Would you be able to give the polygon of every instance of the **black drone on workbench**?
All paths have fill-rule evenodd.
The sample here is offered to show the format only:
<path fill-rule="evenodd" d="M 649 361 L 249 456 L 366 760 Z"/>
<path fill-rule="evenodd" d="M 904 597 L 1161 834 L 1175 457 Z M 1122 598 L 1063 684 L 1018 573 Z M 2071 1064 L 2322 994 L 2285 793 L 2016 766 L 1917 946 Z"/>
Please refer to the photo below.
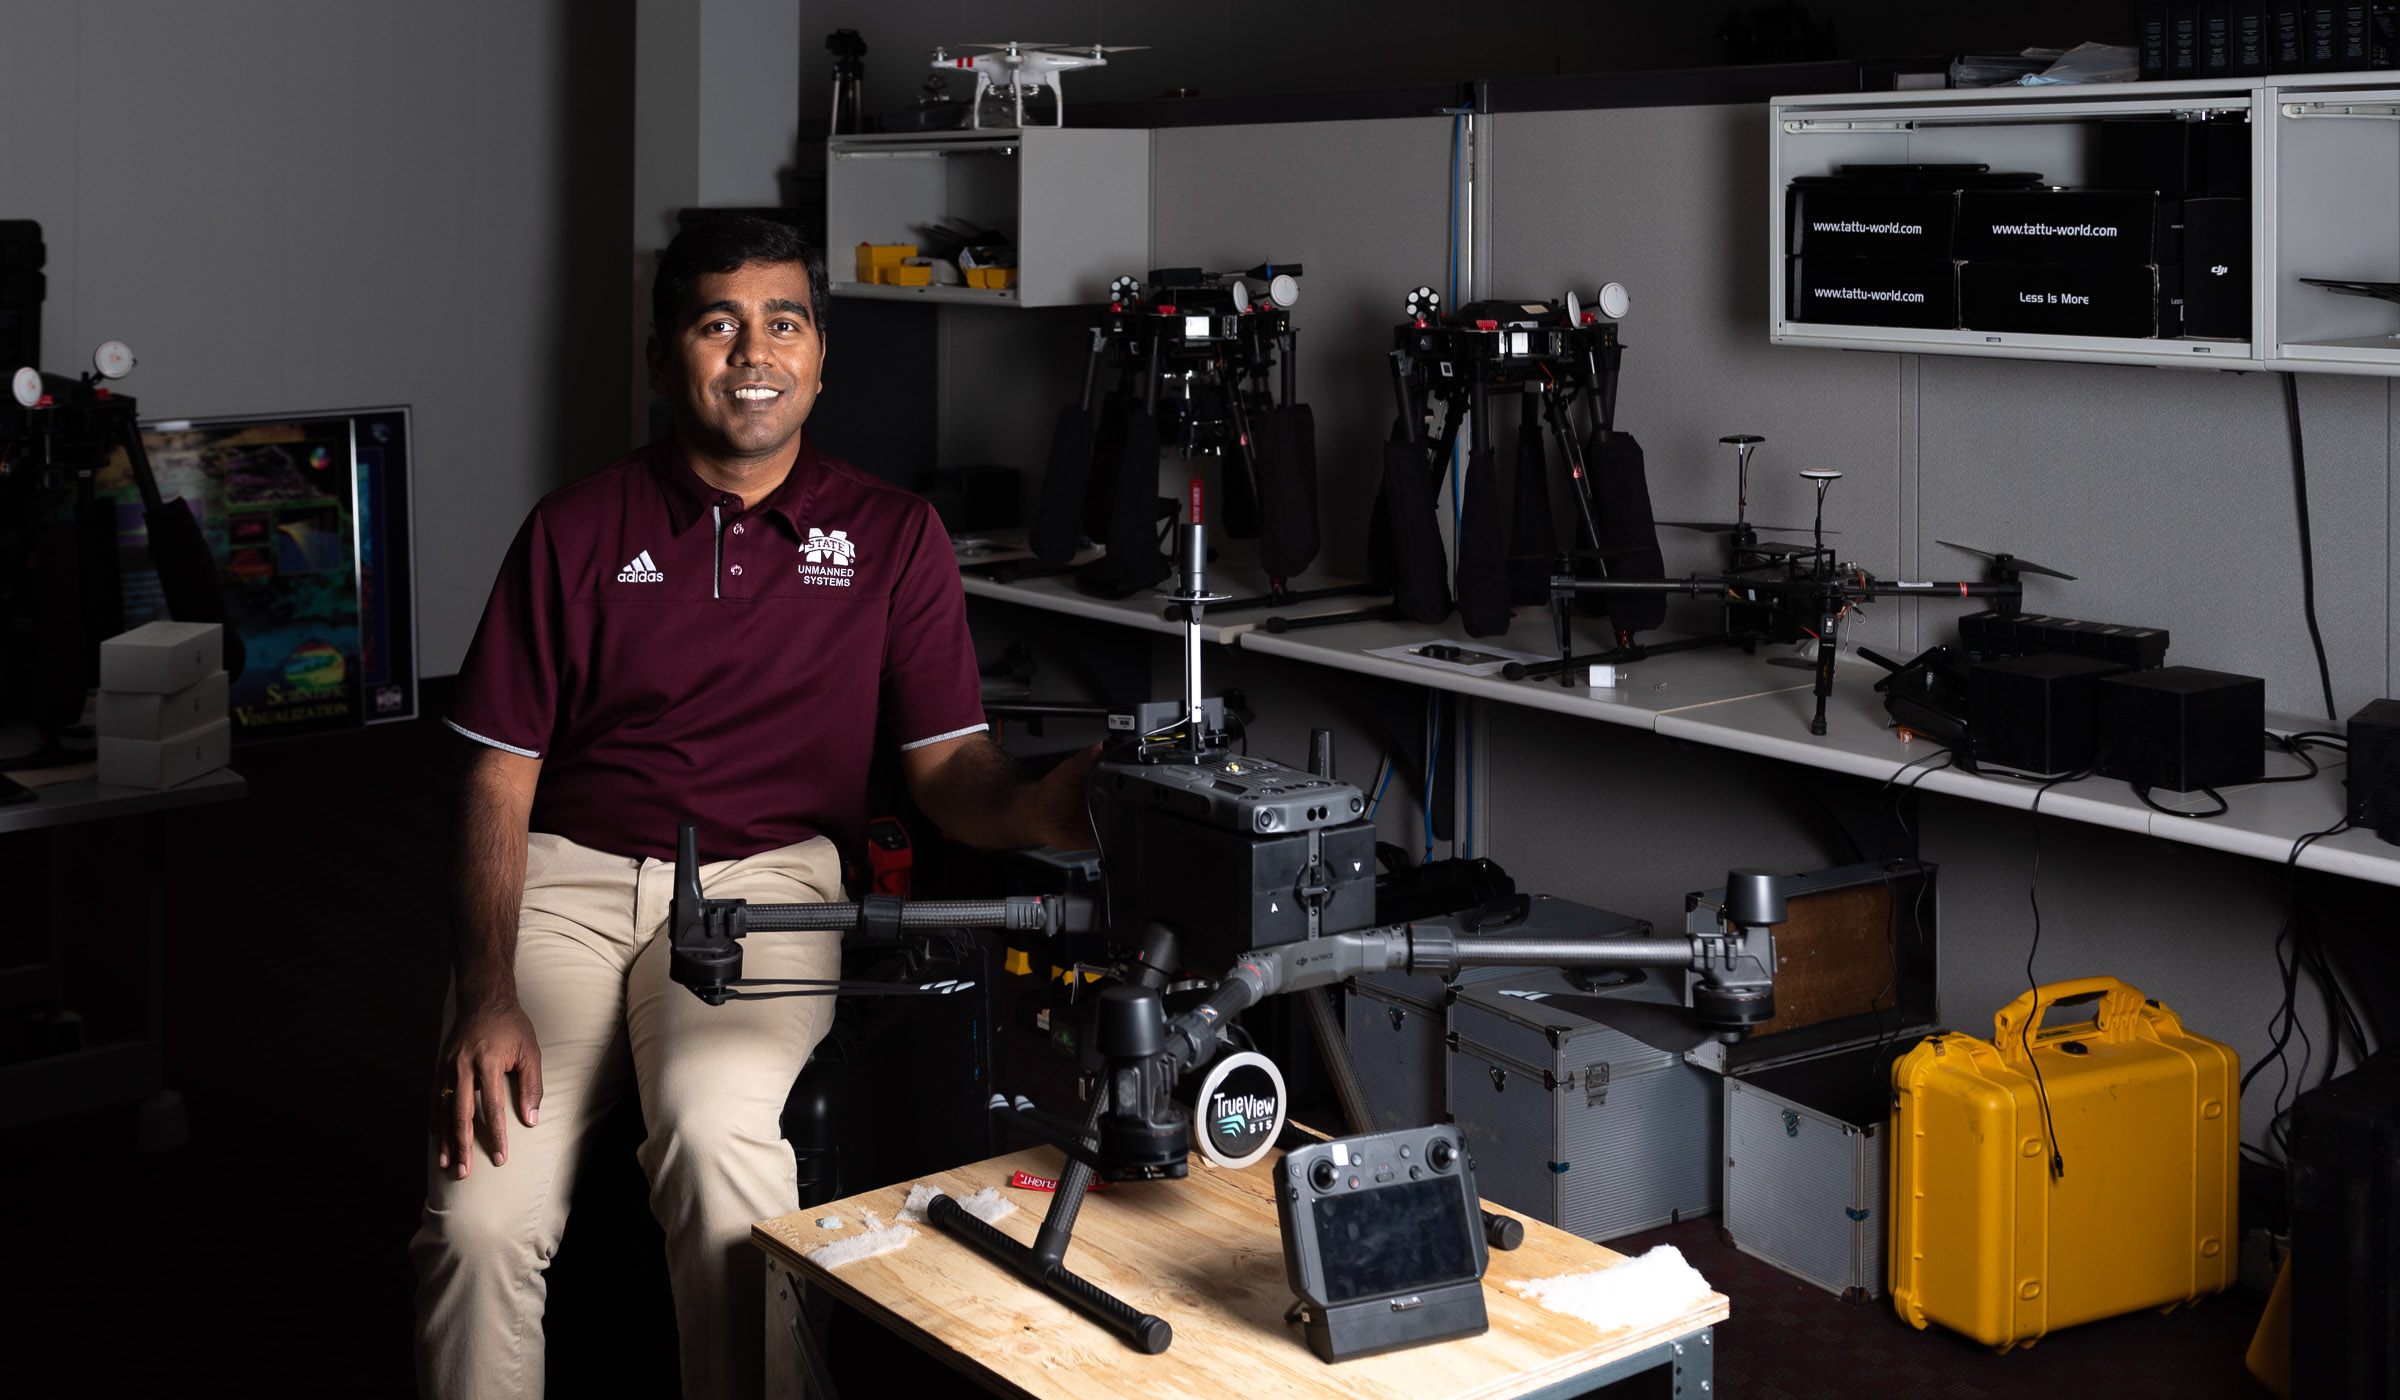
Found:
<path fill-rule="evenodd" d="M 1219 458 L 1221 489 L 1215 514 L 1232 538 L 1258 539 L 1259 563 L 1271 581 L 1270 602 L 1293 601 L 1283 584 L 1306 569 L 1319 549 L 1314 422 L 1310 408 L 1296 397 L 1296 336 L 1290 313 L 1299 298 L 1301 265 L 1264 263 L 1243 272 L 1221 273 L 1194 267 L 1151 269 L 1146 280 L 1119 276 L 1091 330 L 1079 401 L 1064 406 L 1057 420 L 1037 518 L 1027 543 L 1036 556 L 1062 571 L 1084 537 L 1108 545 L 1108 556 L 1076 570 L 1078 587 L 1113 598 L 1153 587 L 1167 575 L 1167 563 L 1157 544 L 1166 503 L 1156 490 L 1160 452 Z"/>
<path fill-rule="evenodd" d="M 1816 490 L 1815 518 L 1809 545 L 1759 541 L 1757 533 L 1791 528 L 1751 526 L 1741 514 L 1732 525 L 1688 524 L 1692 528 L 1729 534 L 1731 558 L 1724 573 L 1669 579 L 1585 579 L 1561 570 L 1548 583 L 1558 662 L 1506 667 L 1509 680 L 1555 676 L 1561 685 L 1572 685 L 1579 667 L 1630 662 L 1671 651 L 1735 644 L 1749 652 L 1759 645 L 1814 641 L 1814 662 L 1796 662 L 1814 671 L 1812 735 L 1823 736 L 1843 625 L 1853 610 L 1885 597 L 1955 597 L 1987 600 L 1991 610 L 2006 615 L 2020 610 L 2024 573 L 2072 581 L 2074 576 L 2016 556 L 1943 541 L 1936 542 L 1987 560 L 1987 576 L 1981 580 L 1914 581 L 1880 579 L 1859 564 L 1842 561 L 1825 543 L 1824 504 L 1828 488 L 1843 475 L 1839 470 L 1811 468 L 1799 472 Z M 1574 655 L 1569 610 L 1575 596 L 1587 592 L 1662 598 L 1676 594 L 1720 599 L 1723 608 L 1721 632 L 1648 645 L 1633 642 L 1620 631 L 1619 646 L 1603 653 Z M 1860 653 L 1892 673 L 1880 689 L 1935 681 L 1927 655 L 1904 665 L 1863 649 Z M 1743 470 L 1742 504 L 1746 512 L 1749 455 L 1763 439 L 1744 434 L 1722 440 L 1737 447 Z"/>

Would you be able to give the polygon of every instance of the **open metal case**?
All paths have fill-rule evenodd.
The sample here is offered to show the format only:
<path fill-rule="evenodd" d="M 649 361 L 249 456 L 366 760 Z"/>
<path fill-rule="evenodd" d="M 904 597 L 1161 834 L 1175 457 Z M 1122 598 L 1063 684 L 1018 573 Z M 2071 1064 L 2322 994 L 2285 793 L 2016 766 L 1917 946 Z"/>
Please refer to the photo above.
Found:
<path fill-rule="evenodd" d="M 1892 1064 L 1938 1027 L 1936 866 L 1911 859 L 1856 864 L 1792 877 L 1785 884 L 1789 921 L 1776 929 L 1777 1015 L 1740 1042 L 1704 1041 L 1685 1058 L 1724 1075 L 1721 1229 L 1734 1247 L 1850 1299 L 1864 1301 L 1886 1293 L 1888 1146 Z M 1687 895 L 1687 928 L 1714 927 L 1722 889 Z"/>

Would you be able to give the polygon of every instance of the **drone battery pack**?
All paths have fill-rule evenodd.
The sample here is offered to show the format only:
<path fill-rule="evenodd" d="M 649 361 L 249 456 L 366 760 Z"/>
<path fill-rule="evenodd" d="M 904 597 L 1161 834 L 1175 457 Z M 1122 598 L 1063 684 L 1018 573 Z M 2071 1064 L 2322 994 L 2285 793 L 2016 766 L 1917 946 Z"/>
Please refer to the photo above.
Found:
<path fill-rule="evenodd" d="M 1887 260 L 1948 261 L 1959 196 L 1956 189 L 1862 182 L 1792 185 L 1787 192 L 1787 251 L 1794 256 L 1822 259 L 1865 258 Z"/>
<path fill-rule="evenodd" d="M 2359 710 L 2347 721 L 2348 760 L 2345 779 L 2350 817 L 2356 824 L 2375 832 L 2383 841 L 2400 846 L 2400 701 L 2379 698 Z"/>
<path fill-rule="evenodd" d="M 1945 257 L 1908 259 L 1812 258 L 1788 258 L 1789 288 L 1787 314 L 1790 320 L 1819 323 L 1941 329 L 1956 329 L 1959 324 L 1958 276 L 1955 266 Z"/>
<path fill-rule="evenodd" d="M 2164 667 L 2106 677 L 2100 681 L 2106 746 L 2100 766 L 2102 775 L 2127 781 L 2138 788 L 2185 792 L 2260 779 L 2264 771 L 2264 679 L 2189 667 Z"/>
<path fill-rule="evenodd" d="M 2184 203 L 2184 258 L 2181 271 L 2182 335 L 2203 338 L 2244 339 L 2250 334 L 2250 203 L 2245 198 L 2194 198 Z"/>
<path fill-rule="evenodd" d="M 2139 267 L 2178 260 L 2176 202 L 2162 201 L 2152 189 L 2124 190 L 1970 190 L 1963 192 L 1952 252 L 1959 261 L 2097 267 Z"/>
<path fill-rule="evenodd" d="M 1977 660 L 2060 651 L 2117 662 L 2121 669 L 2148 669 L 2162 665 L 2170 637 L 2166 629 L 2086 622 L 2043 615 L 1988 611 L 1961 616 L 1958 623 L 1962 647 Z"/>
<path fill-rule="evenodd" d="M 1977 763 L 2042 775 L 2081 771 L 2093 762 L 2099 743 L 2099 680 L 2125 668 L 2097 657 L 2046 652 L 2028 656 L 1982 661 L 1972 667 L 1970 686 L 1970 734 Z"/>
<path fill-rule="evenodd" d="M 1965 329 L 1995 332 L 2149 338 L 2159 334 L 2160 270 L 2153 265 L 1969 262 L 1959 265 L 1960 325 Z"/>
<path fill-rule="evenodd" d="M 2153 191 L 2168 198 L 2212 197 L 2247 197 L 2250 185 L 2250 127 L 2245 121 L 2182 121 L 2162 118 L 2104 119 L 2098 123 L 2098 138 L 2091 168 L 2092 184 L 2105 189 Z M 2254 34 L 2252 53 L 2262 54 Z"/>

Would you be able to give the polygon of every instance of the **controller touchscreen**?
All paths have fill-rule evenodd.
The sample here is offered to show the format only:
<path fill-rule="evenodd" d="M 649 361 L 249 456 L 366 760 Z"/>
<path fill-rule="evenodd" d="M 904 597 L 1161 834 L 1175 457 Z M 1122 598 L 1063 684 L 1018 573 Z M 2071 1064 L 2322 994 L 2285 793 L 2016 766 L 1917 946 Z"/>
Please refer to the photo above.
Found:
<path fill-rule="evenodd" d="M 1312 1204 L 1316 1232 L 1322 1248 L 1328 1302 L 1339 1303 L 1412 1291 L 1476 1278 L 1479 1274 L 1468 1221 L 1461 1189 L 1450 1179 L 1429 1179 L 1400 1186 L 1318 1197 Z"/>

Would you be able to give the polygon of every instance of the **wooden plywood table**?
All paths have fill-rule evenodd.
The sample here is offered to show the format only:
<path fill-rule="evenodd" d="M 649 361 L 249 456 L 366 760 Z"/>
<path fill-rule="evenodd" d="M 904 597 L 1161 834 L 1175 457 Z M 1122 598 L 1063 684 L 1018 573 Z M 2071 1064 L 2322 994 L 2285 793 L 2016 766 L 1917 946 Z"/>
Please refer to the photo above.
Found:
<path fill-rule="evenodd" d="M 1294 1300 L 1286 1282 L 1269 1163 L 1229 1172 L 1195 1158 L 1186 1181 L 1115 1185 L 1086 1198 L 1065 1264 L 1092 1283 L 1171 1323 L 1174 1343 L 1163 1355 L 1143 1355 L 926 1222 L 905 1248 L 828 1270 L 809 1262 L 804 1252 L 863 1230 L 863 1211 L 893 1223 L 907 1194 L 907 1182 L 757 1224 L 753 1241 L 767 1254 L 768 1396 L 800 1397 L 804 1372 L 793 1329 L 808 1290 L 823 1289 L 999 1395 L 1084 1400 L 1369 1395 L 1397 1400 L 1552 1400 L 1660 1366 L 1674 1368 L 1666 1393 L 1688 1400 L 1712 1400 L 1713 1325 L 1728 1316 L 1727 1300 L 1715 1292 L 1666 1324 L 1603 1330 L 1525 1299 L 1508 1284 L 1613 1266 L 1624 1256 L 1528 1218 L 1520 1249 L 1492 1252 L 1485 1280 L 1488 1333 L 1333 1365 L 1319 1361 L 1285 1317 Z M 1014 1170 L 1055 1178 L 1062 1166 L 1059 1152 L 1036 1148 L 923 1179 L 961 1198 L 992 1185 L 1020 1207 L 995 1227 L 1019 1241 L 1030 1241 L 1051 1198 L 1006 1185 Z M 822 1217 L 840 1217 L 841 1230 L 819 1229 Z"/>

